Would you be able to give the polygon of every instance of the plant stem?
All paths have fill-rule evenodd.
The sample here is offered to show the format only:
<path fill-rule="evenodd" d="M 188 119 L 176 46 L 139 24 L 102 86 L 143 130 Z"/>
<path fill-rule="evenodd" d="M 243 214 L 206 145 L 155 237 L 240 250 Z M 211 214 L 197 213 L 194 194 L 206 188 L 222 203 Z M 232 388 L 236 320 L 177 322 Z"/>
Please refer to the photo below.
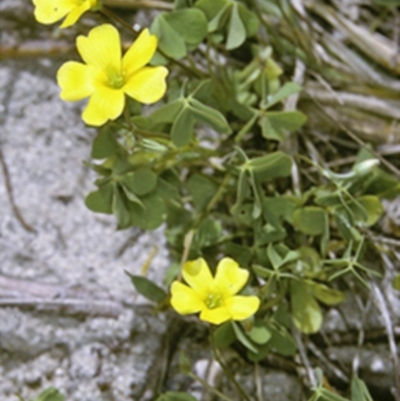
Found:
<path fill-rule="evenodd" d="M 215 394 L 222 399 L 226 401 L 233 401 L 228 397 L 226 396 L 218 390 L 208 384 L 208 382 L 202 379 L 193 373 L 191 372 L 187 374 L 189 375 L 188 376 L 202 384 L 202 385 Z"/>
<path fill-rule="evenodd" d="M 251 401 L 250 399 L 244 390 L 234 377 L 230 370 L 227 368 L 221 357 L 217 348 L 214 343 L 212 336 L 211 334 L 210 336 L 210 340 L 212 348 L 213 353 L 215 358 L 220 365 L 224 372 L 227 377 L 236 388 L 241 396 L 247 401 Z"/>

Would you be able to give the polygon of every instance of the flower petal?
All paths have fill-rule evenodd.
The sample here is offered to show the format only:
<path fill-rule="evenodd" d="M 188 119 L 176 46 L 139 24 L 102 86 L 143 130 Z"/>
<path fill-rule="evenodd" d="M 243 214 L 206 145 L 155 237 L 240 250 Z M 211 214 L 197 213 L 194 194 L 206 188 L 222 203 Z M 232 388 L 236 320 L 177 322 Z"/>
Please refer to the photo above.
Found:
<path fill-rule="evenodd" d="M 150 34 L 148 29 L 146 27 L 141 33 L 134 43 L 130 47 L 125 54 L 123 58 L 123 69 L 125 74 L 129 76 L 136 71 L 148 64 L 155 52 L 157 47 L 158 40 L 156 36 Z"/>
<path fill-rule="evenodd" d="M 197 260 L 191 261 L 186 262 L 183 267 L 182 274 L 185 281 L 204 299 L 208 296 L 208 290 L 210 286 L 213 282 L 213 278 L 206 262 L 203 258 L 198 258 Z"/>
<path fill-rule="evenodd" d="M 69 13 L 76 5 L 73 0 L 33 0 L 33 3 L 35 6 L 34 14 L 37 21 L 44 24 L 50 24 L 55 22 L 59 20 Z"/>
<path fill-rule="evenodd" d="M 172 306 L 178 313 L 183 314 L 187 314 L 196 313 L 202 310 L 205 306 L 199 295 L 191 288 L 177 281 L 174 281 L 171 286 L 171 292 L 172 296 L 170 301 Z"/>
<path fill-rule="evenodd" d="M 254 296 L 233 296 L 235 297 L 230 297 L 225 300 L 225 305 L 229 312 L 233 320 L 243 320 L 253 315 L 258 309 L 260 305 L 260 301 L 258 297 Z"/>
<path fill-rule="evenodd" d="M 87 106 L 82 115 L 83 121 L 89 125 L 98 126 L 103 125 L 108 119 L 115 120 L 120 114 L 121 116 L 125 103 L 125 97 L 122 90 L 118 90 L 97 84 L 95 88 L 95 92 L 91 96 Z"/>
<path fill-rule="evenodd" d="M 91 5 L 90 1 L 86 0 L 82 4 L 78 5 L 72 9 L 63 22 L 60 26 L 60 28 L 66 28 L 75 24 L 82 15 L 84 13 L 90 9 Z"/>
<path fill-rule="evenodd" d="M 230 258 L 223 258 L 219 263 L 217 267 L 216 273 L 215 280 L 216 285 L 222 289 L 220 290 L 226 290 L 231 296 L 237 293 L 243 288 L 247 281 L 249 276 L 249 272 L 245 269 L 240 268 L 237 262 Z"/>
<path fill-rule="evenodd" d="M 79 36 L 76 42 L 78 50 L 83 60 L 89 65 L 91 65 L 103 70 L 106 75 L 120 73 L 121 67 L 121 47 L 119 34 L 116 28 L 109 24 L 104 24 L 92 29 L 87 37 L 83 36 Z"/>
<path fill-rule="evenodd" d="M 81 63 L 71 61 L 66 63 L 61 66 L 57 73 L 57 80 L 58 84 L 61 88 L 60 99 L 68 101 L 75 101 L 83 99 L 91 95 L 94 89 L 93 84 L 94 68 L 93 68 Z"/>
<path fill-rule="evenodd" d="M 142 103 L 149 104 L 157 102 L 166 93 L 166 84 L 165 79 L 169 71 L 164 67 L 144 67 L 130 77 L 129 78 L 123 89 L 125 93 L 134 99 Z"/>
<path fill-rule="evenodd" d="M 202 310 L 200 317 L 201 320 L 209 322 L 213 324 L 220 324 L 231 319 L 232 317 L 228 308 L 224 307 L 217 307 L 219 308 L 209 309 L 207 308 Z"/>

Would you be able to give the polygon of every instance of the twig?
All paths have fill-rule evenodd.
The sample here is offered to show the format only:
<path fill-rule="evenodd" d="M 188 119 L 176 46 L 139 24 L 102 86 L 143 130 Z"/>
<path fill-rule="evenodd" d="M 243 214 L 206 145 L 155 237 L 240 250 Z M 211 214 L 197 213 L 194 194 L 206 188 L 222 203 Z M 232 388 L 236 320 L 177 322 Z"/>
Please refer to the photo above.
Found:
<path fill-rule="evenodd" d="M 392 322 L 386 301 L 380 289 L 376 283 L 371 282 L 371 287 L 373 291 L 375 304 L 380 312 L 386 331 L 389 344 L 389 347 L 393 365 L 394 385 L 394 396 L 396 401 L 400 401 L 400 367 L 395 339 Z"/>
<path fill-rule="evenodd" d="M 99 300 L 77 299 L 70 298 L 60 299 L 27 298 L 26 298 L 0 298 L 0 307 L 9 307 L 32 308 L 41 311 L 41 310 L 63 312 L 69 314 L 83 314 L 93 316 L 111 317 L 116 318 L 120 315 L 123 309 L 120 303 L 109 300 Z"/>
<path fill-rule="evenodd" d="M 6 188 L 10 204 L 11 204 L 14 215 L 23 227 L 26 230 L 30 232 L 37 232 L 32 226 L 27 223 L 19 210 L 17 206 L 14 198 L 13 189 L 10 178 L 9 171 L 2 152 L 0 147 L 0 163 L 2 167 L 3 175 L 4 175 L 5 183 Z"/>
<path fill-rule="evenodd" d="M 316 387 L 317 385 L 317 381 L 306 351 L 306 349 L 302 340 L 300 331 L 295 327 L 293 326 L 292 330 L 292 334 L 295 341 L 304 367 L 305 367 L 309 381 L 310 386 L 312 387 Z"/>
<path fill-rule="evenodd" d="M 315 103 L 325 115 L 326 117 L 334 123 L 342 130 L 356 143 L 361 147 L 367 150 L 373 154 L 383 164 L 394 174 L 400 179 L 400 171 L 393 164 L 389 162 L 378 153 L 375 151 L 369 148 L 369 146 L 363 141 L 354 133 L 343 124 L 339 121 L 333 119 L 332 117 L 325 109 L 317 99 L 312 98 Z"/>
<path fill-rule="evenodd" d="M 107 6 L 119 8 L 130 9 L 155 9 L 169 11 L 173 10 L 173 4 L 164 1 L 154 0 L 103 0 L 103 4 Z"/>

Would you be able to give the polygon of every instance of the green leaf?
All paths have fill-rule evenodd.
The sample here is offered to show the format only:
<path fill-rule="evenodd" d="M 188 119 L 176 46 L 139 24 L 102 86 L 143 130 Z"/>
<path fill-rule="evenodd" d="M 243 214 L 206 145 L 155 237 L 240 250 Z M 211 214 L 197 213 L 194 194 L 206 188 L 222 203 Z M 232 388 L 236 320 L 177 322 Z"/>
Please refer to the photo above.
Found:
<path fill-rule="evenodd" d="M 52 387 L 45 390 L 39 394 L 39 396 L 33 401 L 64 401 L 65 397 L 55 388 L 52 388 Z"/>
<path fill-rule="evenodd" d="M 380 169 L 375 169 L 371 174 L 368 180 L 364 189 L 364 194 L 369 194 L 378 196 L 380 198 L 393 199 L 400 194 L 400 182 L 395 176 L 388 173 Z"/>
<path fill-rule="evenodd" d="M 238 2 L 237 4 L 240 17 L 245 27 L 246 32 L 246 36 L 249 37 L 254 36 L 258 31 L 260 24 L 260 22 L 257 16 L 257 15 L 252 12 L 243 4 Z"/>
<path fill-rule="evenodd" d="M 164 290 L 151 281 L 145 277 L 137 275 L 133 275 L 126 271 L 125 272 L 130 278 L 132 283 L 135 287 L 136 291 L 151 301 L 158 303 L 165 301 L 168 295 Z"/>
<path fill-rule="evenodd" d="M 201 10 L 206 16 L 208 20 L 210 20 L 214 18 L 220 11 L 230 3 L 229 0 L 200 0 L 195 3 L 195 7 Z"/>
<path fill-rule="evenodd" d="M 267 112 L 265 116 L 263 116 L 263 120 L 267 119 L 269 124 L 272 128 L 273 131 L 278 133 L 280 137 L 283 137 L 283 131 L 296 131 L 306 122 L 307 118 L 303 113 L 296 111 L 277 111 L 275 112 Z M 273 134 L 273 138 L 269 138 L 269 136 L 266 136 L 267 139 L 275 139 L 276 134 Z M 264 131 L 262 136 L 265 136 Z"/>
<path fill-rule="evenodd" d="M 272 243 L 268 246 L 267 250 L 267 254 L 270 261 L 272 265 L 275 270 L 278 270 L 282 264 L 282 258 L 279 254 L 274 247 Z"/>
<path fill-rule="evenodd" d="M 398 273 L 393 279 L 392 284 L 394 289 L 398 290 L 399 292 L 400 290 L 400 273 Z"/>
<path fill-rule="evenodd" d="M 238 3 L 234 2 L 232 6 L 231 14 L 229 24 L 227 38 L 226 46 L 227 50 L 231 50 L 236 48 L 243 44 L 246 38 L 246 30 L 244 25 L 240 17 L 238 7 Z"/>
<path fill-rule="evenodd" d="M 194 127 L 195 123 L 195 118 L 189 108 L 183 108 L 176 119 L 172 127 L 171 132 L 171 138 L 175 146 L 179 147 L 183 147 L 189 144 L 191 140 Z"/>
<path fill-rule="evenodd" d="M 129 202 L 129 207 L 128 205 L 130 215 L 131 223 L 132 224 L 140 228 L 147 230 L 152 230 L 157 228 L 164 222 L 167 217 L 167 212 L 165 203 L 158 191 L 153 191 L 153 192 L 140 198 L 144 208 L 137 204 L 138 203 Z"/>
<path fill-rule="evenodd" d="M 250 263 L 252 256 L 252 252 L 250 247 L 248 247 L 232 242 L 226 242 L 225 245 L 225 255 L 228 256 L 237 261 L 237 263 L 241 266 L 248 266 Z"/>
<path fill-rule="evenodd" d="M 112 205 L 112 211 L 117 220 L 118 225 L 118 229 L 124 229 L 129 227 L 132 225 L 130 212 L 129 209 L 129 204 L 131 204 L 126 197 L 123 191 L 118 185 L 114 185 L 114 193 Z M 137 206 L 143 213 L 143 209 L 137 205 Z"/>
<path fill-rule="evenodd" d="M 273 94 L 268 96 L 267 101 L 267 102 L 264 107 L 265 109 L 269 108 L 278 103 L 281 102 L 290 96 L 294 94 L 298 93 L 302 90 L 301 86 L 294 82 L 288 82 L 283 85 L 277 92 Z"/>
<path fill-rule="evenodd" d="M 231 320 L 231 324 L 233 328 L 237 340 L 249 350 L 256 354 L 259 353 L 257 349 L 251 342 L 243 332 L 239 325 Z"/>
<path fill-rule="evenodd" d="M 278 353 L 284 356 L 293 356 L 297 352 L 297 348 L 295 342 L 293 338 L 290 334 L 283 326 L 276 324 L 268 324 L 268 330 L 271 332 L 272 336 L 268 344 Z"/>
<path fill-rule="evenodd" d="M 185 351 L 181 351 L 179 355 L 179 368 L 180 372 L 186 374 L 191 372 L 192 367 L 192 363 L 188 357 L 184 352 Z"/>
<path fill-rule="evenodd" d="M 198 120 L 209 125 L 213 128 L 218 132 L 227 134 L 231 133 L 231 129 L 224 115 L 215 109 L 205 105 L 194 98 L 190 98 L 189 102 L 191 106 L 191 111 L 193 115 Z"/>
<path fill-rule="evenodd" d="M 197 399 L 193 396 L 187 393 L 181 392 L 172 391 L 165 393 L 165 397 L 164 401 L 197 401 Z"/>
<path fill-rule="evenodd" d="M 200 249 L 214 245 L 219 241 L 222 235 L 222 227 L 220 222 L 211 218 L 205 218 L 199 226 L 194 235 L 193 240 L 193 245 Z"/>
<path fill-rule="evenodd" d="M 371 0 L 377 4 L 384 6 L 393 7 L 399 6 L 400 4 L 400 0 Z"/>
<path fill-rule="evenodd" d="M 317 332 L 321 327 L 323 320 L 323 316 L 320 308 L 313 296 L 311 287 L 305 283 L 292 280 L 290 289 L 291 293 L 291 305 L 293 316 L 293 320 L 297 328 L 305 334 L 311 334 Z"/>
<path fill-rule="evenodd" d="M 218 186 L 209 178 L 203 175 L 197 174 L 192 174 L 188 181 L 187 187 L 192 198 L 192 200 L 196 210 L 200 211 L 204 210 L 214 195 L 217 190 Z"/>
<path fill-rule="evenodd" d="M 262 136 L 267 139 L 271 140 L 282 141 L 284 140 L 284 132 L 281 130 L 273 126 L 271 122 L 266 115 L 260 117 L 258 123 L 261 129 Z"/>
<path fill-rule="evenodd" d="M 325 229 L 328 219 L 328 215 L 325 209 L 319 207 L 313 206 L 307 206 L 302 208 L 296 209 L 293 214 L 293 221 L 296 228 L 305 234 L 310 235 L 319 235 L 324 233 Z"/>
<path fill-rule="evenodd" d="M 203 11 L 207 18 L 209 22 L 208 27 L 208 32 L 213 32 L 217 30 L 222 25 L 222 20 L 224 19 L 224 15 L 230 6 L 230 0 L 200 0 L 195 3 L 195 7 Z"/>
<path fill-rule="evenodd" d="M 290 175 L 292 166 L 292 161 L 290 157 L 281 151 L 277 151 L 264 156 L 251 159 L 247 164 L 255 173 L 257 179 L 261 182 L 268 181 L 277 178 L 286 177 Z"/>
<path fill-rule="evenodd" d="M 359 203 L 365 210 L 368 216 L 365 222 L 366 226 L 369 227 L 375 224 L 380 218 L 383 213 L 383 207 L 378 197 L 369 195 L 358 198 L 357 200 Z M 363 221 L 361 214 L 358 218 L 358 214 L 356 212 L 356 220 L 360 222 Z"/>
<path fill-rule="evenodd" d="M 252 328 L 247 334 L 250 339 L 257 344 L 266 344 L 271 338 L 271 334 L 267 327 L 265 323 L 261 322 L 256 322 Z"/>
<path fill-rule="evenodd" d="M 159 15 L 153 22 L 150 29 L 151 33 L 157 36 L 158 40 L 158 47 L 168 56 L 175 59 L 179 59 L 184 57 L 187 53 L 186 45 L 184 39 L 180 36 L 178 32 L 173 29 L 170 24 L 166 21 L 165 17 L 165 13 Z"/>
<path fill-rule="evenodd" d="M 373 401 L 373 400 L 364 382 L 356 376 L 354 376 L 351 383 L 351 401 Z"/>
<path fill-rule="evenodd" d="M 103 127 L 99 132 L 93 142 L 91 156 L 94 159 L 103 159 L 108 157 L 114 154 L 118 149 L 118 144 L 112 131 L 109 127 Z"/>
<path fill-rule="evenodd" d="M 311 288 L 313 296 L 321 302 L 327 305 L 336 305 L 342 302 L 346 297 L 344 293 L 338 290 L 333 289 L 323 284 L 317 283 L 311 281 L 307 281 L 307 283 Z"/>
<path fill-rule="evenodd" d="M 126 174 L 122 177 L 121 181 L 125 186 L 128 190 L 139 196 L 145 195 L 149 193 L 154 190 L 157 184 L 157 175 L 150 169 L 145 167 L 134 172 Z"/>
<path fill-rule="evenodd" d="M 198 9 L 194 8 L 185 9 L 171 12 L 165 14 L 165 19 L 170 25 L 179 35 L 185 42 L 189 44 L 196 45 L 202 42 L 207 35 L 207 31 L 208 25 L 207 20 L 203 12 Z"/>
<path fill-rule="evenodd" d="M 228 321 L 217 328 L 213 334 L 213 340 L 214 344 L 218 347 L 227 347 L 229 346 L 235 341 L 236 337 L 235 332 L 232 325 L 230 321 Z"/>
<path fill-rule="evenodd" d="M 363 227 L 369 227 L 375 224 L 380 218 L 383 212 L 383 208 L 381 203 L 378 197 L 370 195 L 366 195 L 358 198 L 354 201 L 350 201 L 346 203 L 347 208 L 342 204 L 332 209 L 335 214 L 341 216 L 342 220 L 347 223 L 351 225 L 357 225 Z"/>
<path fill-rule="evenodd" d="M 88 209 L 94 212 L 101 213 L 110 214 L 112 213 L 113 191 L 114 191 L 112 182 L 102 186 L 97 190 L 89 193 L 85 199 L 85 204 Z"/>
<path fill-rule="evenodd" d="M 180 98 L 160 107 L 156 111 L 151 114 L 150 118 L 153 126 L 162 123 L 173 123 L 178 116 L 180 112 L 184 106 L 185 102 L 186 102 L 184 98 Z"/>

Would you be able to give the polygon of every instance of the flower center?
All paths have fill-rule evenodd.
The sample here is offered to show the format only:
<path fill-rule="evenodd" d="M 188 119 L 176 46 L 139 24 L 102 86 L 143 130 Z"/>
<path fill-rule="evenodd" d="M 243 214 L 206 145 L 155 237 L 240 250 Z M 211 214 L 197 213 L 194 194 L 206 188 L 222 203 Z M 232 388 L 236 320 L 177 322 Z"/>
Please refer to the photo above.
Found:
<path fill-rule="evenodd" d="M 219 294 L 215 294 L 209 293 L 211 294 L 208 294 L 205 300 L 205 302 L 206 306 L 210 309 L 214 309 L 222 305 L 222 296 Z"/>
<path fill-rule="evenodd" d="M 125 78 L 123 74 L 119 72 L 113 71 L 108 74 L 108 79 L 110 86 L 114 89 L 119 89 L 123 87 L 125 83 Z"/>

